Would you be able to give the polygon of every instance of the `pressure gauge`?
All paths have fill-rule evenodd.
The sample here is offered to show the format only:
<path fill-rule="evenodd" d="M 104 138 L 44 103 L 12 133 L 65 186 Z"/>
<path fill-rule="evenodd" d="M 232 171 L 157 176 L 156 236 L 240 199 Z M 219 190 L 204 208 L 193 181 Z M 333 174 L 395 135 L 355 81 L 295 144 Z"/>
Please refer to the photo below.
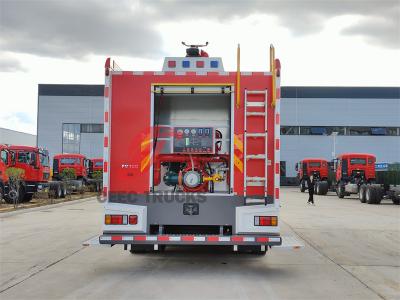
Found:
<path fill-rule="evenodd" d="M 184 132 L 187 136 L 189 133 L 190 132 L 188 128 L 187 127 L 184 131 Z"/>
<path fill-rule="evenodd" d="M 191 129 L 191 133 L 192 135 L 196 135 L 196 129 L 192 128 L 194 129 Z"/>
<path fill-rule="evenodd" d="M 192 188 L 199 186 L 201 183 L 201 176 L 198 172 L 194 171 L 189 171 L 184 174 L 183 181 L 185 186 Z"/>

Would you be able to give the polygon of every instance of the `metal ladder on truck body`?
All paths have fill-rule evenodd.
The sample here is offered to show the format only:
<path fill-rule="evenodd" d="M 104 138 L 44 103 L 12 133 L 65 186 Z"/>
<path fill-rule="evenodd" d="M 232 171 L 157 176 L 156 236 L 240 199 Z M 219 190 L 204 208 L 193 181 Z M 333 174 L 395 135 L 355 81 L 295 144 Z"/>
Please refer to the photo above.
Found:
<path fill-rule="evenodd" d="M 263 90 L 249 90 L 245 89 L 244 110 L 244 169 L 244 191 L 245 203 L 246 205 L 267 204 L 267 177 L 268 159 L 267 155 L 268 143 L 268 123 L 267 125 L 268 94 L 267 89 Z M 258 148 L 261 153 L 254 153 L 254 151 L 248 151 L 253 148 Z M 249 122 L 252 125 L 249 132 Z M 253 170 L 249 170 L 249 165 L 250 164 Z M 263 148 L 260 142 L 263 140 Z M 252 154 L 248 154 L 248 152 L 252 152 Z"/>

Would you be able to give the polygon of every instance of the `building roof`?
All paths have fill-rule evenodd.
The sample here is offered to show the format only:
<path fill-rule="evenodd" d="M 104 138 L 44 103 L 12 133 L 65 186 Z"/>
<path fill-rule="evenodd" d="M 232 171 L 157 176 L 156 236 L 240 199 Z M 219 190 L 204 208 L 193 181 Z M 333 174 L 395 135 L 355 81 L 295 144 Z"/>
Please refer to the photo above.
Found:
<path fill-rule="evenodd" d="M 347 98 L 352 99 L 356 98 L 367 99 L 400 99 L 400 87 L 346 87 L 308 86 L 283 86 L 281 89 L 281 98 Z M 104 85 L 59 84 L 58 84 L 38 84 L 39 96 L 103 96 Z"/>
<path fill-rule="evenodd" d="M 103 97 L 104 91 L 104 85 L 95 85 L 73 84 L 39 84 L 38 88 L 38 92 L 39 96 L 99 96 Z"/>

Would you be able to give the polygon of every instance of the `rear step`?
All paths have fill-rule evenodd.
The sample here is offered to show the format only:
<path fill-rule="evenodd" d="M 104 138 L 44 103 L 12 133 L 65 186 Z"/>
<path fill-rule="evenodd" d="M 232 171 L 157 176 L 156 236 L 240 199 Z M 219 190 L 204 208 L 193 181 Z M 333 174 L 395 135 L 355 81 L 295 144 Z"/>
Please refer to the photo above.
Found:
<path fill-rule="evenodd" d="M 229 236 L 217 235 L 147 235 L 109 234 L 105 234 L 100 236 L 99 237 L 99 243 L 108 245 L 121 244 L 160 244 L 183 245 L 257 245 L 278 246 L 283 242 L 280 236 L 269 236 L 264 234 L 256 235 L 233 235 Z"/>

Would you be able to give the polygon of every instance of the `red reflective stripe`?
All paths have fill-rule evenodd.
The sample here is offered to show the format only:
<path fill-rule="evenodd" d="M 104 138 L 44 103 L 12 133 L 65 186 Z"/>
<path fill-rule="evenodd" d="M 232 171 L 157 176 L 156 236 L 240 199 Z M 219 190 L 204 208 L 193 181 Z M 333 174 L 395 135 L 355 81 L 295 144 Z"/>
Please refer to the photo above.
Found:
<path fill-rule="evenodd" d="M 281 90 L 279 87 L 276 91 L 276 98 L 279 99 L 280 99 L 281 95 Z"/>
<path fill-rule="evenodd" d="M 279 188 L 275 188 L 275 198 L 279 199 L 279 192 L 280 194 Z"/>
<path fill-rule="evenodd" d="M 113 241 L 121 241 L 122 240 L 122 236 L 112 236 L 111 239 Z"/>
<path fill-rule="evenodd" d="M 106 197 L 107 197 L 107 187 L 103 187 L 103 196 Z"/>
<path fill-rule="evenodd" d="M 105 87 L 104 90 L 104 97 L 109 97 L 109 87 Z"/>
<path fill-rule="evenodd" d="M 169 241 L 169 236 L 167 235 L 159 235 L 157 238 L 158 241 Z"/>
<path fill-rule="evenodd" d="M 106 173 L 108 172 L 108 162 L 104 162 L 103 165 L 103 172 Z"/>
<path fill-rule="evenodd" d="M 108 115 L 109 115 L 107 110 L 104 114 L 104 122 L 108 122 Z"/>
<path fill-rule="evenodd" d="M 106 135 L 104 138 L 104 147 L 108 147 L 108 138 Z"/>
<path fill-rule="evenodd" d="M 136 235 L 135 237 L 134 235 L 134 240 L 139 241 L 146 241 L 146 236 L 144 235 Z"/>
<path fill-rule="evenodd" d="M 275 163 L 275 173 L 278 174 L 280 173 L 280 163 Z"/>
<path fill-rule="evenodd" d="M 258 242 L 269 242 L 269 238 L 267 237 L 257 237 L 256 240 Z"/>
<path fill-rule="evenodd" d="M 214 242 L 218 242 L 219 240 L 219 236 L 208 236 L 207 239 L 207 241 Z"/>
<path fill-rule="evenodd" d="M 278 113 L 276 113 L 275 117 L 275 121 L 276 125 L 279 125 L 280 123 L 280 114 Z"/>
<path fill-rule="evenodd" d="M 276 140 L 275 145 L 276 150 L 280 150 L 280 139 L 276 139 L 275 142 Z"/>
<path fill-rule="evenodd" d="M 183 241 L 194 241 L 194 236 L 182 236 L 181 239 Z"/>
<path fill-rule="evenodd" d="M 242 242 L 243 241 L 243 237 L 239 236 L 232 236 L 231 239 L 231 241 L 236 242 Z"/>

